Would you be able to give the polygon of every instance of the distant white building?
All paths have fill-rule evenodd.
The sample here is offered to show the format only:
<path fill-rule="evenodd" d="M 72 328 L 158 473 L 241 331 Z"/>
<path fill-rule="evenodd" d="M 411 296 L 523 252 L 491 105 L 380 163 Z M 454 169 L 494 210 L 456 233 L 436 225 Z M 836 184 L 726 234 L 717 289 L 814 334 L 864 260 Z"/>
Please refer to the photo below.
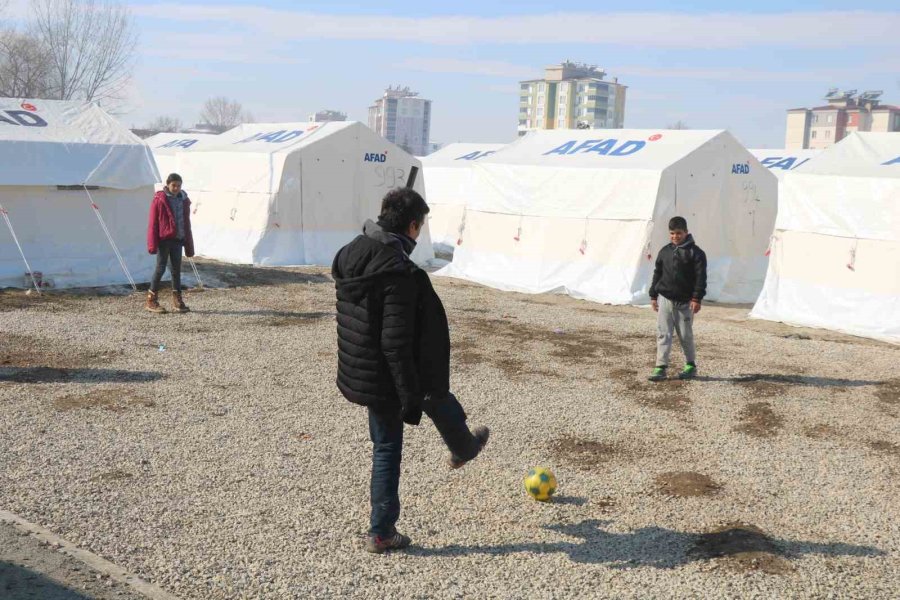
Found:
<path fill-rule="evenodd" d="M 429 154 L 431 150 L 429 142 L 430 136 L 431 100 L 419 98 L 417 92 L 412 92 L 409 87 L 401 88 L 387 88 L 381 98 L 377 99 L 369 109 L 368 126 L 376 132 L 413 155 L 422 156 Z"/>

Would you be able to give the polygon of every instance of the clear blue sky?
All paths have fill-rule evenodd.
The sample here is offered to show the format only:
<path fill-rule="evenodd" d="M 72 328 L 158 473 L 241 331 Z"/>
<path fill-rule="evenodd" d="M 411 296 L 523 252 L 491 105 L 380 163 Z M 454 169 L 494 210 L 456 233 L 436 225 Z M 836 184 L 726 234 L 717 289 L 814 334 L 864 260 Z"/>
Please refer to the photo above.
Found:
<path fill-rule="evenodd" d="M 517 80 L 542 76 L 544 66 L 566 59 L 600 65 L 629 87 L 625 127 L 658 128 L 682 119 L 692 128 L 728 128 L 748 146 L 782 147 L 786 108 L 819 105 L 827 87 L 885 90 L 884 101 L 900 105 L 900 7 L 889 1 L 696 2 L 689 4 L 642 0 L 619 3 L 612 13 L 597 1 L 571 0 L 558 9 L 534 0 L 488 0 L 433 3 L 386 0 L 367 2 L 262 0 L 256 4 L 235 1 L 189 0 L 179 3 L 143 0 L 131 3 L 141 35 L 140 57 L 135 79 L 133 110 L 123 119 L 136 127 L 160 115 L 176 116 L 193 124 L 206 97 L 222 95 L 238 100 L 260 121 L 306 120 L 309 114 L 325 107 L 345 111 L 354 119 L 365 121 L 367 106 L 390 84 L 406 84 L 433 100 L 432 141 L 506 141 L 515 138 L 518 105 Z"/>

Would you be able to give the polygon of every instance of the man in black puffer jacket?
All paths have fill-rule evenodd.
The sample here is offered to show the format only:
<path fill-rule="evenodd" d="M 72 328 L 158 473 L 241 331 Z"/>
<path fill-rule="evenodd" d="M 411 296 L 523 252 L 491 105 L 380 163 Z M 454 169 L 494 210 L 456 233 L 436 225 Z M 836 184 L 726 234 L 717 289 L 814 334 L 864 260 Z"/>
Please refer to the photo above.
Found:
<path fill-rule="evenodd" d="M 396 531 L 395 524 L 400 515 L 399 482 L 404 423 L 418 425 L 423 411 L 431 418 L 451 452 L 450 467 L 457 468 L 474 458 L 487 442 L 489 429 L 482 427 L 470 432 L 463 409 L 449 389 L 450 338 L 446 312 L 426 273 L 415 265 L 410 258 L 429 209 L 423 198 L 411 188 L 392 190 L 384 197 L 378 222 L 366 221 L 362 234 L 338 252 L 333 262 L 332 273 L 336 284 L 338 347 L 338 387 L 347 400 L 368 407 L 370 437 L 373 443 L 373 459 L 371 485 L 371 518 L 367 549 L 377 553 L 408 546 L 410 539 Z"/>
<path fill-rule="evenodd" d="M 692 379 L 697 372 L 695 347 L 692 326 L 693 317 L 701 310 L 701 303 L 706 293 L 707 273 L 707 259 L 704 251 L 695 244 L 693 237 L 688 231 L 686 220 L 677 215 L 669 221 L 670 244 L 663 247 L 658 254 L 649 294 L 654 311 L 658 312 L 657 353 L 656 365 L 649 379 L 655 381 L 665 380 L 673 341 L 673 329 L 677 334 L 686 358 L 686 363 L 678 379 Z"/>

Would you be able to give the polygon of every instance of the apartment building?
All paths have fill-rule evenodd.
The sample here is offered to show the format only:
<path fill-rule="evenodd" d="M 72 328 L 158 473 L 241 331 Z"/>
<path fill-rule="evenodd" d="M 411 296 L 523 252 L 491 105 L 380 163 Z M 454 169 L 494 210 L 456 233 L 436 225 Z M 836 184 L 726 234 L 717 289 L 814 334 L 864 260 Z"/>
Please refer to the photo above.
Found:
<path fill-rule="evenodd" d="M 825 97 L 826 105 L 810 108 L 798 108 L 788 110 L 786 126 L 785 147 L 789 149 L 824 149 L 839 141 L 854 131 L 867 132 L 900 132 L 900 107 L 880 104 L 881 91 L 868 91 L 858 94 L 856 90 L 842 91 L 833 87 Z"/>
<path fill-rule="evenodd" d="M 368 122 L 369 127 L 393 143 L 415 156 L 424 156 L 430 153 L 430 138 L 431 100 L 419 98 L 417 92 L 411 91 L 409 87 L 398 88 L 388 87 L 382 97 L 378 99 L 369 107 Z"/>
<path fill-rule="evenodd" d="M 616 77 L 606 81 L 606 71 L 595 66 L 566 61 L 546 68 L 544 79 L 520 81 L 518 132 L 520 136 L 530 131 L 540 129 L 604 129 L 624 127 L 625 102 L 627 86 L 620 84 Z"/>

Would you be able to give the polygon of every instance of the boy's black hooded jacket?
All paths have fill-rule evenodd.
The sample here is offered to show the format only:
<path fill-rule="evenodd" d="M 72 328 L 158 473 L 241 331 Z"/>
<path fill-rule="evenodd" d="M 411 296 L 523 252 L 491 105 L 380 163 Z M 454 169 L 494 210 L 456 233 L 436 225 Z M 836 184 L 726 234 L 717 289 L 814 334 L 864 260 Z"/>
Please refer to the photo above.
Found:
<path fill-rule="evenodd" d="M 707 274 L 706 270 L 707 260 L 704 251 L 695 244 L 692 235 L 688 234 L 684 242 L 678 246 L 672 243 L 665 246 L 661 249 L 658 255 L 649 292 L 649 296 L 654 299 L 661 295 L 672 301 L 679 302 L 687 302 L 693 299 L 702 300 L 706 294 Z"/>
<path fill-rule="evenodd" d="M 407 423 L 418 424 L 421 418 L 423 395 L 449 391 L 450 338 L 446 314 L 427 274 L 416 266 L 408 256 L 415 244 L 411 239 L 384 231 L 380 225 L 367 220 L 362 234 L 338 252 L 331 268 L 336 285 L 338 349 L 337 387 L 349 401 L 383 412 L 397 411 Z"/>

